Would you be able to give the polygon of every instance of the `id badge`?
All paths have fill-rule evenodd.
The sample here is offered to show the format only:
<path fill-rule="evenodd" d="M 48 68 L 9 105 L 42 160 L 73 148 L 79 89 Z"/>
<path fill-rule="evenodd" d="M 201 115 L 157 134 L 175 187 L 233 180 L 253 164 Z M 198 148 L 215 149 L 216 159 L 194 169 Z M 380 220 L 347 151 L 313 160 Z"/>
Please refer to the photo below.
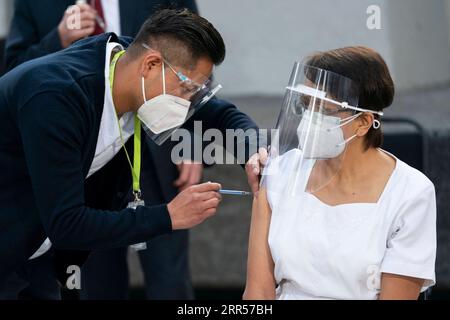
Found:
<path fill-rule="evenodd" d="M 129 203 L 127 207 L 127 208 L 136 209 L 137 209 L 138 206 L 144 206 L 145 204 L 145 202 L 143 200 L 137 199 L 136 200 Z M 146 250 L 147 248 L 146 242 L 141 242 L 143 243 L 134 244 L 130 246 L 133 250 L 137 251 Z"/>

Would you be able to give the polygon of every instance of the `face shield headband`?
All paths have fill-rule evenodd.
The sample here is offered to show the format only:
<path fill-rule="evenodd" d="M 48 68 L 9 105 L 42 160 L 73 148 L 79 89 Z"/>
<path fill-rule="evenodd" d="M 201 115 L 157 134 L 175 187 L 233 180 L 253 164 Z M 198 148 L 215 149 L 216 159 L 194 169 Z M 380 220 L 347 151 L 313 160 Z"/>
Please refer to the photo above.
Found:
<path fill-rule="evenodd" d="M 327 95 L 325 91 L 315 88 L 310 87 L 303 84 L 300 84 L 294 87 L 290 86 L 289 85 L 286 89 L 300 94 L 313 97 L 315 99 L 319 99 L 325 102 L 331 103 L 340 107 L 343 111 L 348 110 L 355 111 L 361 113 L 368 112 L 379 116 L 383 116 L 385 112 L 367 109 L 353 106 L 344 101 L 345 102 L 340 102 L 330 98 L 325 95 Z M 381 125 L 379 120 L 375 119 L 373 125 L 373 129 L 379 129 Z"/>

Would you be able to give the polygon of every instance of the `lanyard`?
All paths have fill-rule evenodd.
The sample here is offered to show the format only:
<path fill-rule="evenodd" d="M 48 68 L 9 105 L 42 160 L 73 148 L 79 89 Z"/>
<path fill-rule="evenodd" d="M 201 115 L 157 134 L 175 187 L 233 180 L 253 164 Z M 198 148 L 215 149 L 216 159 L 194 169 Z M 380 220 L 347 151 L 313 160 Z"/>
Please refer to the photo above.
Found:
<path fill-rule="evenodd" d="M 133 184 L 133 191 L 136 201 L 140 199 L 141 195 L 140 186 L 141 156 L 141 124 L 139 118 L 135 114 L 134 121 L 134 151 L 133 166 L 132 164 L 124 142 L 122 131 L 117 113 L 115 112 L 116 117 L 119 128 L 120 137 L 123 148 L 126 154 L 127 159 L 131 169 Z M 126 51 L 120 51 L 114 55 L 113 59 L 110 66 L 109 80 L 112 94 L 113 89 L 114 77 L 116 64 L 118 60 Z"/>

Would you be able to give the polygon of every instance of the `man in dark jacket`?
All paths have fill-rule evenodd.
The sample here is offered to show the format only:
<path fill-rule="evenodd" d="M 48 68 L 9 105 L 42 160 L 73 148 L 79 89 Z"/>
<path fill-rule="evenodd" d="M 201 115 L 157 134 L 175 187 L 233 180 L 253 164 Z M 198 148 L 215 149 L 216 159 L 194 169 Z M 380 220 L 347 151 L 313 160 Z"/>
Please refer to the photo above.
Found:
<path fill-rule="evenodd" d="M 95 210 L 86 206 L 84 180 L 91 172 L 96 158 L 105 107 L 105 71 L 109 66 L 109 60 L 105 61 L 107 43 L 112 42 L 128 50 L 118 62 L 114 80 L 119 86 L 111 88 L 115 111 L 121 115 L 136 111 L 143 104 L 140 77 L 147 79 L 146 96 L 150 99 L 161 94 L 161 68 L 165 69 L 164 60 L 169 61 L 182 72 L 195 79 L 199 74 L 210 74 L 213 64 L 220 63 L 224 55 L 223 42 L 214 28 L 196 15 L 166 10 L 140 34 L 131 46 L 129 40 L 111 34 L 81 41 L 67 50 L 25 63 L 0 79 L 0 114 L 6 123 L 2 128 L 0 164 L 9 171 L 0 177 L 0 224 L 2 228 L 0 254 L 5 262 L 0 267 L 0 276 L 5 276 L 26 262 L 48 234 L 55 248 L 70 249 L 103 249 L 123 247 L 172 230 L 189 228 L 213 213 L 220 197 L 217 193 L 218 185 L 209 184 L 188 188 L 167 205 L 123 210 L 119 213 Z M 228 104 L 215 99 L 193 116 L 203 121 L 204 127 L 217 127 L 225 132 L 225 126 L 245 129 L 255 126 L 247 117 Z M 181 34 L 191 28 L 206 28 L 200 30 L 201 38 L 190 39 Z M 177 86 L 179 80 L 171 74 L 166 82 L 173 87 Z M 151 50 L 143 49 L 142 44 L 147 41 L 153 45 Z M 163 27 L 167 31 L 160 37 L 155 30 Z M 165 41 L 164 35 L 177 41 Z M 180 50 L 189 54 L 180 57 Z M 119 168 L 127 168 L 125 162 Z M 205 39 L 205 34 L 213 38 Z M 170 28 L 171 23 L 177 26 Z"/>
<path fill-rule="evenodd" d="M 16 0 L 13 18 L 6 48 L 6 64 L 9 70 L 22 63 L 66 48 L 74 41 L 103 32 L 113 32 L 118 35 L 134 37 L 146 19 L 157 10 L 169 6 L 176 8 L 186 8 L 198 14 L 197 6 L 194 0 L 133 0 L 85 1 L 92 5 L 80 4 L 81 29 L 71 28 L 69 23 L 75 10 L 65 10 L 75 4 L 75 0 Z M 144 274 L 147 297 L 152 299 L 173 298 L 187 299 L 193 297 L 193 293 L 189 270 L 189 234 L 188 230 L 180 230 L 156 238 L 147 244 L 148 250 L 139 251 L 139 256 Z M 146 139 L 148 158 L 148 163 L 143 169 L 142 187 L 146 189 L 144 196 L 147 204 L 158 204 L 170 202 L 179 191 L 200 182 L 203 168 L 202 164 L 186 161 L 176 165 L 169 159 L 173 144 L 169 141 L 160 147 L 150 139 Z M 128 279 L 127 248 L 91 252 L 83 270 L 81 297 L 87 299 L 126 298 L 128 290 Z M 88 194 L 91 189 L 94 195 L 90 204 L 117 210 L 124 208 L 132 197 L 131 190 L 123 190 L 118 185 L 126 185 L 126 180 L 115 180 L 114 184 L 109 183 L 110 173 L 116 171 L 116 164 L 122 161 L 113 159 L 107 166 L 88 179 Z M 45 261 L 51 259 L 50 254 L 32 262 L 42 269 Z M 95 17 L 100 14 L 106 25 L 105 30 L 100 28 Z M 101 188 L 103 202 L 99 203 L 99 183 L 109 186 Z M 58 251 L 57 258 L 61 257 L 63 253 Z M 123 179 L 129 178 L 128 173 Z"/>

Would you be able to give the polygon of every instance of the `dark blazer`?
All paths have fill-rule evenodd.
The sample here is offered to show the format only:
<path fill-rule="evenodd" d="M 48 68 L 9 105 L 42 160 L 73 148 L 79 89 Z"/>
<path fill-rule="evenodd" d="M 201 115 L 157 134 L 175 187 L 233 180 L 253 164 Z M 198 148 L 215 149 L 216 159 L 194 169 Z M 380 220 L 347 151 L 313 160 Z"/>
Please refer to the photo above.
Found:
<path fill-rule="evenodd" d="M 14 14 L 9 35 L 6 42 L 5 57 L 6 68 L 9 70 L 26 61 L 59 51 L 61 46 L 57 28 L 65 9 L 70 5 L 74 4 L 76 0 L 15 0 Z M 142 176 L 145 176 L 145 169 L 153 170 L 157 172 L 158 181 L 143 181 L 142 185 L 144 198 L 153 193 L 161 193 L 160 202 L 169 202 L 176 195 L 178 190 L 172 183 L 179 177 L 177 169 L 170 160 L 171 149 L 173 145 L 169 142 L 161 146 L 156 145 L 150 138 L 145 140 L 150 150 L 148 156 L 153 158 L 153 164 L 158 170 L 151 168 L 143 168 Z M 195 0 L 178 0 L 174 2 L 170 0 L 119 0 L 121 29 L 122 35 L 134 37 L 142 25 L 152 12 L 164 7 L 172 7 L 187 8 L 193 12 L 199 13 Z M 92 190 L 94 194 L 90 199 L 90 205 L 104 208 L 108 203 L 108 208 L 116 210 L 124 207 L 130 194 L 129 184 L 124 181 L 114 187 L 110 185 L 108 171 L 103 169 L 88 180 L 88 190 Z M 100 183 L 106 185 L 110 192 L 104 191 L 99 199 L 98 191 Z M 117 169 L 115 163 L 121 163 L 120 159 L 107 166 L 113 171 Z M 127 181 L 128 173 L 122 178 Z M 256 127 L 253 123 L 251 127 Z"/>
<path fill-rule="evenodd" d="M 20 262 L 24 262 L 39 246 L 47 235 L 58 249 L 95 249 L 119 247 L 146 240 L 159 234 L 171 232 L 171 222 L 166 206 L 140 207 L 135 211 L 127 209 L 120 212 L 102 211 L 87 207 L 85 203 L 85 180 L 94 156 L 103 107 L 104 85 L 104 67 L 105 45 L 109 36 L 127 46 L 131 39 L 118 38 L 111 33 L 82 41 L 66 50 L 31 61 L 23 64 L 0 79 L 0 115 L 4 122 L 0 130 L 0 167 L 7 168 L 0 177 L 0 274 Z"/>
<path fill-rule="evenodd" d="M 94 156 L 104 100 L 104 61 L 106 42 L 109 37 L 127 47 L 132 39 L 105 34 L 79 41 L 68 49 L 27 62 L 0 78 L 0 117 L 3 121 L 0 131 L 0 168 L 7 168 L 0 176 L 0 270 L 0 276 L 26 261 L 48 235 L 55 247 L 61 249 L 90 250 L 120 247 L 144 241 L 157 235 L 171 232 L 171 223 L 166 205 L 151 207 L 139 207 L 136 211 L 127 209 L 116 212 L 91 208 L 86 205 L 85 192 L 85 180 Z M 228 103 L 214 98 L 192 117 L 191 122 L 202 119 L 204 128 L 217 128 L 223 132 L 229 128 L 256 128 L 255 124 L 245 115 Z M 125 161 L 117 162 L 118 174 L 128 167 Z"/>
<path fill-rule="evenodd" d="M 51 53 L 61 50 L 61 45 L 57 29 L 59 23 L 65 10 L 69 6 L 74 4 L 76 0 L 16 0 L 14 8 L 14 17 L 12 21 L 9 35 L 6 44 L 6 68 L 9 70 L 23 62 Z M 167 7 L 172 5 L 170 0 L 119 0 L 121 27 L 121 32 L 123 36 L 135 37 L 144 21 L 149 17 L 147 13 L 156 11 L 159 8 Z M 176 7 L 184 7 L 189 9 L 194 12 L 198 12 L 195 0 L 177 0 Z"/>

